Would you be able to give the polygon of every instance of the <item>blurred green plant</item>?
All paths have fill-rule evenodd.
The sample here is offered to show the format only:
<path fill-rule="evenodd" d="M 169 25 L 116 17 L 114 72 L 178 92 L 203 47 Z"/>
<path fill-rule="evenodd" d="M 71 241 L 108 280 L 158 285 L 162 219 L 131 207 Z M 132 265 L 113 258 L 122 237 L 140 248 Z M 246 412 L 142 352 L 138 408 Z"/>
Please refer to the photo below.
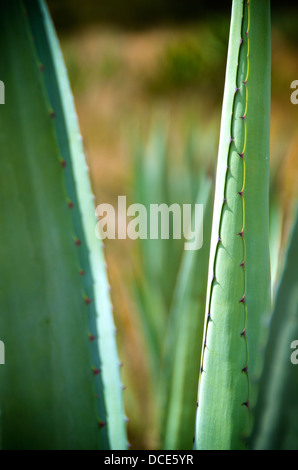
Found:
<path fill-rule="evenodd" d="M 203 139 L 203 131 L 193 127 L 183 142 L 180 158 L 169 144 L 169 129 L 164 123 L 170 121 L 164 117 L 156 118 L 146 147 L 142 138 L 135 138 L 133 167 L 135 171 L 131 199 L 140 202 L 148 208 L 152 204 L 179 204 L 181 208 L 183 204 L 204 204 L 204 225 L 198 229 L 203 232 L 203 246 L 200 250 L 184 251 L 184 239 L 174 240 L 171 233 L 168 240 L 139 240 L 133 286 L 151 363 L 151 369 L 156 392 L 156 406 L 157 424 L 161 446 L 188 449 L 192 446 L 196 406 L 196 399 L 201 343 L 198 339 L 202 337 L 211 226 L 212 205 L 213 199 L 211 178 L 207 175 L 214 161 L 205 157 L 213 154 L 213 139 Z M 205 134 L 211 131 L 206 128 Z"/>
<path fill-rule="evenodd" d="M 292 343 L 297 350 L 298 328 L 298 288 L 297 261 L 296 257 L 298 238 L 298 207 L 295 203 L 294 212 L 294 224 L 288 239 L 288 247 L 285 258 L 285 262 L 279 280 L 266 353 L 264 371 L 260 384 L 260 393 L 253 431 L 250 441 L 251 448 L 258 450 L 297 450 L 298 423 L 297 418 L 298 408 L 297 399 L 298 385 L 297 364 L 291 363 Z"/>
<path fill-rule="evenodd" d="M 181 37 L 171 40 L 161 55 L 157 64 L 147 80 L 148 89 L 152 92 L 160 94 L 170 93 L 176 90 L 193 89 L 199 86 L 205 88 L 215 96 L 220 95 L 221 91 L 221 81 L 220 77 L 223 75 L 225 64 L 225 54 L 227 38 L 226 31 L 227 22 L 225 17 L 210 24 L 208 28 L 201 24 L 197 27 L 193 28 Z"/>

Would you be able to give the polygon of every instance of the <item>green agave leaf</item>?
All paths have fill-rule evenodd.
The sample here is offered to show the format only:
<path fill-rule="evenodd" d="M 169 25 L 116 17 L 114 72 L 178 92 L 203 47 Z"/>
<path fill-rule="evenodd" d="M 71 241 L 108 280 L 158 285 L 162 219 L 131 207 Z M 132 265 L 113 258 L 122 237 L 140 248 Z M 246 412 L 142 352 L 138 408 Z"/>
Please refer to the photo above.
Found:
<path fill-rule="evenodd" d="M 270 164 L 270 175 L 269 198 L 269 239 L 270 253 L 271 275 L 271 280 L 272 302 L 274 303 L 276 288 L 283 264 L 283 234 L 285 227 L 285 217 L 283 213 L 279 187 L 279 177 L 281 169 L 281 161 Z"/>
<path fill-rule="evenodd" d="M 281 245 L 283 224 L 282 211 L 280 202 L 277 200 L 271 200 L 270 207 L 270 239 L 269 237 L 270 245 L 270 256 L 271 270 L 272 300 L 274 300 L 276 291 L 276 286 L 278 282 L 281 260 Z"/>
<path fill-rule="evenodd" d="M 136 267 L 134 282 L 134 295 L 136 299 L 148 348 L 153 373 L 158 371 L 166 323 L 167 310 L 166 306 L 164 285 L 168 279 L 163 275 L 166 263 L 164 249 L 168 241 L 147 238 L 139 240 L 138 250 L 138 258 L 141 264 Z M 167 127 L 160 123 L 160 117 L 154 124 L 149 137 L 148 145 L 145 149 L 138 138 L 133 154 L 134 158 L 134 185 L 133 200 L 145 206 L 149 215 L 150 211 L 150 204 L 160 204 L 167 201 L 167 182 L 166 151 Z"/>
<path fill-rule="evenodd" d="M 253 409 L 256 399 L 256 381 L 260 373 L 262 362 L 261 348 L 264 340 L 266 319 L 270 313 L 270 284 L 268 200 L 269 196 L 270 89 L 270 2 L 254 0 L 246 1 L 238 0 L 233 2 L 225 89 L 223 105 L 214 208 L 204 334 L 199 390 L 195 445 L 195 449 L 245 449 L 250 432 Z"/>
<path fill-rule="evenodd" d="M 94 203 L 73 103 L 63 59 L 54 30 L 45 5 L 42 1 L 14 1 L 1 3 L 0 22 L 0 42 L 3 52 L 0 58 L 0 72 L 6 87 L 6 104 L 0 109 L 0 138 L 1 146 L 0 167 L 1 219 L 2 223 L 0 257 L 2 263 L 0 302 L 0 330 L 6 349 L 6 364 L 0 370 L 3 448 L 70 449 L 127 448 L 125 420 L 112 310 L 101 243 L 95 237 Z"/>
<path fill-rule="evenodd" d="M 298 388 L 298 366 L 296 362 L 297 355 L 294 351 L 298 349 L 298 292 L 297 252 L 298 234 L 298 209 L 296 205 L 296 214 L 290 239 L 282 275 L 277 290 L 266 355 L 260 388 L 260 393 L 256 410 L 256 418 L 250 444 L 253 449 L 262 450 L 298 450 L 298 408 L 297 404 Z M 294 354 L 294 363 L 290 360 Z"/>
<path fill-rule="evenodd" d="M 200 366 L 200 355 L 202 344 L 204 321 L 204 309 L 205 305 L 212 215 L 212 205 L 211 182 L 207 179 L 202 177 L 199 186 L 200 187 L 196 203 L 203 204 L 204 208 L 203 226 L 199 229 L 203 231 L 203 245 L 198 251 L 185 251 L 182 258 L 172 302 L 168 324 L 163 363 L 161 373 L 163 382 L 163 402 L 160 412 L 164 422 L 164 432 L 163 441 L 165 449 L 191 449 L 193 444 L 196 410 L 197 388 Z"/>

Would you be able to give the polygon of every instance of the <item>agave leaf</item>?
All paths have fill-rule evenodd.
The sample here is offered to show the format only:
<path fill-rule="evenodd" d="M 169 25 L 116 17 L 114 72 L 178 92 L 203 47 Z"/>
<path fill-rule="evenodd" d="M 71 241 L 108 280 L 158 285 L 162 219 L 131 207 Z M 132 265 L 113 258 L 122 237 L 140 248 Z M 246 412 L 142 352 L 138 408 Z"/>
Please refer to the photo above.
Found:
<path fill-rule="evenodd" d="M 225 90 L 222 115 L 215 197 L 205 320 L 205 327 L 200 378 L 195 445 L 195 449 L 245 449 L 251 428 L 251 419 L 256 397 L 255 381 L 259 374 L 262 362 L 261 346 L 265 332 L 265 320 L 270 313 L 270 283 L 268 202 L 269 190 L 270 95 L 270 0 L 256 1 L 233 1 Z"/>
<path fill-rule="evenodd" d="M 296 352 L 291 347 L 292 343 L 298 341 L 298 282 L 297 261 L 298 225 L 298 209 L 296 205 L 296 214 L 289 243 L 282 275 L 277 290 L 268 343 L 266 351 L 266 358 L 260 386 L 260 393 L 256 411 L 256 418 L 251 440 L 251 448 L 259 450 L 298 450 L 298 409 L 297 405 L 298 387 L 298 376 L 297 371 L 298 365 L 291 361 L 291 356 Z M 293 345 L 297 348 L 297 343 Z"/>
<path fill-rule="evenodd" d="M 200 366 L 200 357 L 203 333 L 205 304 L 212 214 L 212 205 L 211 182 L 202 177 L 200 183 L 197 204 L 203 204 L 204 208 L 203 227 L 199 227 L 203 232 L 203 245 L 198 251 L 184 251 L 178 275 L 169 317 L 162 370 L 163 392 L 163 402 L 160 412 L 165 425 L 163 440 L 165 449 L 191 449 L 193 444 L 196 409 L 197 388 Z"/>
<path fill-rule="evenodd" d="M 160 204 L 166 201 L 167 174 L 166 161 L 167 128 L 158 120 L 158 124 L 154 123 L 146 149 L 138 141 L 134 151 L 134 179 L 135 183 L 133 197 L 134 201 L 146 207 L 148 217 L 147 238 L 139 240 L 138 249 L 138 255 L 139 265 L 135 267 L 134 292 L 142 322 L 144 332 L 149 350 L 153 373 L 158 370 L 166 322 L 167 312 L 165 300 L 164 287 L 166 279 L 163 274 L 165 267 L 165 257 L 164 250 L 166 241 L 159 239 L 150 239 L 149 218 L 151 204 Z"/>
<path fill-rule="evenodd" d="M 0 58 L 0 68 L 6 88 L 7 100 L 0 113 L 1 167 L 1 216 L 2 224 L 0 257 L 2 266 L 0 303 L 1 307 L 0 328 L 6 348 L 7 362 L 1 372 L 2 448 L 71 449 L 126 448 L 125 418 L 114 328 L 102 249 L 95 235 L 94 203 L 67 75 L 55 33 L 44 2 L 14 0 L 1 5 L 0 26 L 0 41 L 3 51 Z"/>

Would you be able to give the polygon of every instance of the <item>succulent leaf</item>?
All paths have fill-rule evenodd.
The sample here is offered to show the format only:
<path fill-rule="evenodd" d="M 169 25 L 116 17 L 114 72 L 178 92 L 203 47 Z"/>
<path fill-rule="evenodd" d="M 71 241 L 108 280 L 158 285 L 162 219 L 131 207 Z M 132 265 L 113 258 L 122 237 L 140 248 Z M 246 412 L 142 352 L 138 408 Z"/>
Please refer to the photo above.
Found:
<path fill-rule="evenodd" d="M 233 1 L 226 79 L 222 115 L 214 209 L 207 297 L 205 319 L 205 333 L 203 345 L 199 390 L 195 449 L 244 449 L 251 427 L 251 415 L 255 400 L 255 381 L 259 373 L 261 364 L 260 348 L 263 340 L 265 319 L 270 312 L 270 280 L 268 226 L 270 105 L 270 2 L 266 0 L 259 2 L 255 0 L 245 1 Z"/>
<path fill-rule="evenodd" d="M 0 25 L 0 41 L 3 51 L 0 58 L 0 68 L 6 88 L 6 105 L 1 107 L 0 126 L 1 156 L 0 160 L 1 188 L 1 257 L 2 266 L 0 303 L 1 307 L 0 328 L 7 351 L 7 363 L 1 370 L 2 448 L 94 449 L 101 448 L 127 448 L 125 420 L 114 326 L 102 248 L 95 236 L 94 204 L 72 97 L 62 56 L 48 12 L 43 1 L 14 1 L 1 3 Z"/>

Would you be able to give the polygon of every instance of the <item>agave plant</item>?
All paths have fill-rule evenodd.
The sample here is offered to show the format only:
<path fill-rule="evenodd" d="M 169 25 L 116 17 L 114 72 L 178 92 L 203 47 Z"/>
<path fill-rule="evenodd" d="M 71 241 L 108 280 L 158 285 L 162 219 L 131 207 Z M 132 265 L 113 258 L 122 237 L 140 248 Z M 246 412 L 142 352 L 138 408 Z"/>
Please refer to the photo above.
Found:
<path fill-rule="evenodd" d="M 270 86 L 270 1 L 233 1 L 229 47 L 218 159 L 215 200 L 214 207 L 204 334 L 198 394 L 198 406 L 195 445 L 195 449 L 243 449 L 247 448 L 270 449 L 297 449 L 297 428 L 292 419 L 286 416 L 291 415 L 290 406 L 296 407 L 297 385 L 294 368 L 290 361 L 289 349 L 297 329 L 297 271 L 293 266 L 293 249 L 297 228 L 294 228 L 284 272 L 277 296 L 272 308 L 270 272 L 269 241 L 269 198 Z M 277 242 L 271 237 L 271 248 Z"/>
<path fill-rule="evenodd" d="M 270 78 L 270 0 L 233 0 L 215 188 L 202 161 L 213 151 L 191 137 L 185 147 L 183 166 L 176 172 L 167 150 L 167 130 L 158 122 L 147 147 L 140 141 L 136 146 L 134 199 L 146 206 L 152 203 L 204 203 L 203 246 L 199 251 L 183 251 L 181 240 L 140 240 L 140 259 L 134 289 L 149 355 L 160 449 L 298 449 L 297 408 L 297 372 L 290 360 L 291 347 L 298 338 L 297 264 L 295 260 L 297 241 L 297 207 L 294 203 L 293 225 L 280 263 L 281 217 L 278 200 L 269 207 Z M 52 22 L 43 0 L 13 0 L 0 5 L 0 72 L 5 88 L 5 103 L 0 110 L 1 244 L 0 336 L 5 346 L 5 364 L 0 367 L 1 446 L 6 449 L 127 449 L 126 424 L 115 329 L 102 244 L 95 235 L 94 201 L 66 69 Z M 196 152 L 204 157 L 198 166 Z M 270 260 L 273 267 L 273 283 L 270 278 Z"/>
<path fill-rule="evenodd" d="M 276 297 L 275 290 L 281 275 L 280 247 L 282 226 L 280 204 L 274 191 L 269 192 L 270 175 L 273 187 L 275 182 L 269 170 L 270 142 L 270 77 L 271 73 L 270 2 L 266 0 L 262 2 L 235 0 L 233 4 L 219 147 L 213 212 L 207 202 L 208 188 L 203 185 L 197 199 L 204 202 L 206 227 L 211 214 L 213 218 L 210 253 L 209 240 L 204 237 L 204 246 L 200 256 L 192 255 L 196 272 L 190 268 L 192 262 L 189 254 L 181 258 L 172 295 L 173 303 L 163 328 L 159 333 L 165 337 L 163 352 L 155 351 L 155 357 L 160 359 L 160 401 L 159 406 L 161 446 L 165 449 L 192 449 L 192 436 L 195 434 L 194 449 L 297 448 L 297 431 L 288 404 L 295 408 L 297 390 L 294 367 L 290 361 L 289 347 L 295 336 L 297 324 L 297 272 L 293 260 L 294 238 L 291 243 L 285 267 L 285 273 Z M 168 276 L 165 262 L 165 272 L 154 279 L 155 285 L 161 285 Z M 156 148 L 154 157 L 164 169 L 164 157 Z M 195 402 L 195 389 L 198 381 L 196 426 L 194 430 Z M 150 187 L 150 175 L 143 169 L 148 181 L 141 183 L 141 188 Z M 196 294 L 194 309 L 190 308 L 192 288 Z M 282 316 L 282 302 L 289 307 L 287 317 Z M 147 312 L 144 329 L 150 331 L 146 324 L 153 317 Z M 150 166 L 152 170 L 154 155 L 150 153 Z M 157 192 L 155 187 L 151 196 L 155 202 Z M 273 269 L 273 280 L 270 279 L 270 261 Z M 282 338 L 278 338 L 278 330 L 283 330 Z M 142 160 L 146 169 L 146 152 Z M 167 188 L 165 178 L 161 188 Z M 206 280 L 209 259 L 208 283 Z M 183 181 L 183 174 L 180 170 L 179 176 Z M 187 183 L 183 190 L 185 199 Z M 185 152 L 185 168 L 188 160 Z M 157 176 L 165 173 L 157 170 Z"/>
<path fill-rule="evenodd" d="M 298 450 L 297 437 L 298 433 L 297 420 L 297 393 L 298 389 L 297 376 L 297 362 L 292 360 L 292 355 L 297 356 L 297 352 L 292 350 L 297 349 L 298 327 L 298 291 L 296 253 L 298 234 L 298 216 L 296 207 L 294 211 L 294 223 L 289 238 L 289 244 L 284 265 L 277 289 L 276 297 L 265 358 L 264 370 L 260 382 L 260 389 L 258 402 L 255 415 L 255 421 L 250 441 L 251 448 L 258 450 L 262 449 L 271 450 L 277 449 L 288 450 Z"/>
<path fill-rule="evenodd" d="M 125 417 L 113 317 L 102 246 L 94 234 L 95 221 L 94 204 L 72 97 L 62 56 L 50 17 L 43 1 L 14 1 L 1 3 L 0 12 L 1 76 L 5 85 L 5 104 L 0 111 L 0 128 L 1 150 L 0 164 L 1 184 L 1 265 L 0 324 L 1 338 L 5 344 L 6 364 L 0 369 L 1 399 L 2 448 L 105 449 L 127 449 Z"/>
<path fill-rule="evenodd" d="M 151 363 L 151 372 L 154 388 L 159 444 L 163 448 L 188 449 L 192 448 L 196 409 L 196 399 L 204 321 L 202 313 L 205 304 L 213 201 L 212 178 L 208 176 L 204 161 L 206 155 L 210 156 L 213 152 L 212 140 L 205 143 L 201 137 L 199 146 L 197 142 L 198 130 L 191 123 L 191 129 L 183 139 L 183 155 L 179 157 L 171 145 L 167 145 L 169 132 L 162 124 L 165 120 L 163 114 L 163 122 L 160 116 L 154 123 L 147 145 L 136 145 L 134 165 L 135 171 L 133 200 L 141 201 L 147 208 L 151 204 L 167 203 L 169 207 L 173 204 L 204 204 L 204 223 L 197 229 L 203 232 L 203 244 L 200 250 L 184 250 L 184 240 L 149 240 L 140 240 L 138 264 L 133 282 L 135 297 L 142 324 Z M 204 131 L 208 136 L 208 127 Z"/>
<path fill-rule="evenodd" d="M 265 319 L 270 312 L 269 215 L 270 91 L 270 1 L 260 2 L 252 0 L 233 2 L 230 36 L 217 171 L 216 189 L 213 220 L 205 327 L 198 400 L 196 448 L 243 448 L 250 431 L 251 412 L 256 400 L 255 384 L 262 366 L 260 353 L 263 340 Z"/>

